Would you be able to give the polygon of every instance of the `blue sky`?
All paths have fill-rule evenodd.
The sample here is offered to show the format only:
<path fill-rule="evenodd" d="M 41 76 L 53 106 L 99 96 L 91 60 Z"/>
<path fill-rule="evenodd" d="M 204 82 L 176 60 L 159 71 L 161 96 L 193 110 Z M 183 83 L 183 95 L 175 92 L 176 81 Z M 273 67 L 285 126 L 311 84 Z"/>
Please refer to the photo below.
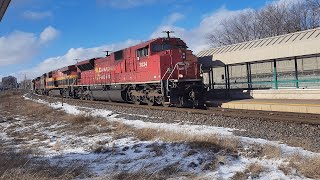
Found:
<path fill-rule="evenodd" d="M 219 22 L 224 19 L 248 9 L 259 9 L 267 3 L 278 1 L 254 0 L 230 0 L 226 1 L 220 0 L 12 0 L 12 1 L 0 25 L 0 77 L 8 75 L 14 75 L 21 79 L 26 73 L 29 78 L 39 76 L 45 72 L 70 64 L 74 63 L 77 58 L 84 59 L 103 55 L 103 50 L 115 50 L 129 46 L 151 38 L 162 36 L 161 30 L 175 30 L 175 36 L 180 37 L 186 41 L 191 49 L 197 52 L 210 46 L 205 36 L 219 26 Z"/>

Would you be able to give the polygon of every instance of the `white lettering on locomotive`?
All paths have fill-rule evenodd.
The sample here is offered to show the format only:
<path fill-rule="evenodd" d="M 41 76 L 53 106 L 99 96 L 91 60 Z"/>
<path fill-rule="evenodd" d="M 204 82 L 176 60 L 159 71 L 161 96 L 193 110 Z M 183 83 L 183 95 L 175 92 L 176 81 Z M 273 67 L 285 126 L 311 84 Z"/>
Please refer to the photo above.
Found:
<path fill-rule="evenodd" d="M 146 67 L 147 67 L 147 62 L 140 62 L 139 65 L 141 68 Z"/>
<path fill-rule="evenodd" d="M 112 65 L 111 67 L 102 67 L 104 68 L 99 67 L 98 71 L 99 73 L 104 72 L 109 72 L 114 70 L 115 69 Z"/>

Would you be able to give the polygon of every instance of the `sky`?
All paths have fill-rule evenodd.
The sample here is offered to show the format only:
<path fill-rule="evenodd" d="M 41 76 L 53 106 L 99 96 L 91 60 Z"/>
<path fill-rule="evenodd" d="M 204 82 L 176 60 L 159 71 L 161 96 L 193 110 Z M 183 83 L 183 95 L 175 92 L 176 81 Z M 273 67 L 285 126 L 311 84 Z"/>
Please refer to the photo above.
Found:
<path fill-rule="evenodd" d="M 18 81 L 24 79 L 25 75 L 29 78 L 34 78 L 52 70 L 76 63 L 76 59 L 84 60 L 90 58 L 104 56 L 104 50 L 113 51 L 128 47 L 150 39 L 165 36 L 161 31 L 168 30 L 174 30 L 173 36 L 183 39 L 194 53 L 210 48 L 210 44 L 207 38 L 209 33 L 220 27 L 220 22 L 249 9 L 259 9 L 270 3 L 279 3 L 279 1 L 296 1 L 293 0 L 173 0 L 12 0 L 4 17 L 0 23 L 0 79 L 5 76 L 12 75 L 18 78 Z"/>

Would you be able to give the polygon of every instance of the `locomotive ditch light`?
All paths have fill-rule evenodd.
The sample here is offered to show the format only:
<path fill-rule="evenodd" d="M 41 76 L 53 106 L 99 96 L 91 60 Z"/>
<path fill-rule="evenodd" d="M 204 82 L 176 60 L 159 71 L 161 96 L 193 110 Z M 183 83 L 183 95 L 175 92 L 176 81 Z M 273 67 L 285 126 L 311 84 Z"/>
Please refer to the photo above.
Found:
<path fill-rule="evenodd" d="M 182 55 L 182 59 L 185 60 L 186 60 L 186 52 L 183 52 Z"/>
<path fill-rule="evenodd" d="M 183 78 L 185 76 L 183 74 L 179 74 L 179 78 Z"/>

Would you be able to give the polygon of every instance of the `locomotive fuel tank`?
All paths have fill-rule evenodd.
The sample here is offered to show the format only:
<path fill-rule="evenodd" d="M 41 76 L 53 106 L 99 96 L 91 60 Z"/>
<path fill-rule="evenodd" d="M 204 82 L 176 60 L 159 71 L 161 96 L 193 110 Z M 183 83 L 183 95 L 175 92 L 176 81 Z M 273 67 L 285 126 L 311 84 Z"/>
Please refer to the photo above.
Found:
<path fill-rule="evenodd" d="M 127 90 L 123 90 L 119 85 L 119 87 L 115 86 L 109 86 L 108 89 L 106 87 L 102 86 L 95 86 L 91 88 L 92 98 L 97 100 L 101 100 L 117 102 L 127 102 Z"/>

